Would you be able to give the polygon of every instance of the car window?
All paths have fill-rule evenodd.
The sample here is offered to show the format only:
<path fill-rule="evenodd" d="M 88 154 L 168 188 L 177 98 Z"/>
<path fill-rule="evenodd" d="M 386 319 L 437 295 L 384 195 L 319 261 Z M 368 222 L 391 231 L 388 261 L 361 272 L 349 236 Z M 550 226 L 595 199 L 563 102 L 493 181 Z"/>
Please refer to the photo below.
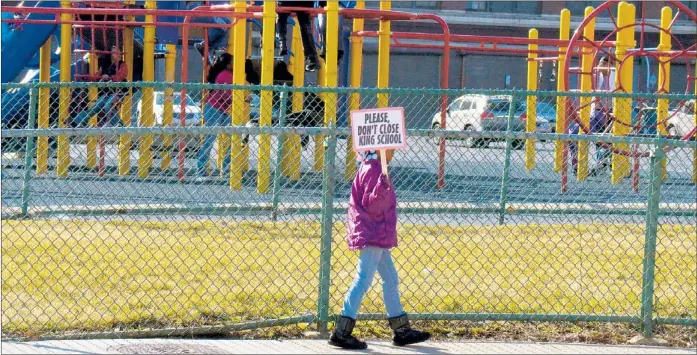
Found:
<path fill-rule="evenodd" d="M 462 102 L 461 109 L 463 110 L 467 110 L 471 109 L 472 103 L 472 101 L 468 100 L 463 100 Z"/>
<path fill-rule="evenodd" d="M 451 104 L 448 109 L 451 111 L 456 111 L 460 109 L 460 106 L 463 100 L 462 98 L 456 100 L 452 103 Z"/>
<path fill-rule="evenodd" d="M 696 107 L 695 106 L 695 101 L 689 101 L 685 103 L 684 108 L 684 112 L 690 114 L 694 114 L 695 112 Z"/>
<path fill-rule="evenodd" d="M 155 103 L 160 106 L 164 105 L 164 96 L 165 95 L 157 93 L 159 94 L 155 94 Z M 181 93 L 174 92 L 173 97 L 173 105 L 180 105 L 181 103 Z M 189 106 L 194 106 L 196 105 L 189 95 L 187 95 L 186 100 L 186 105 Z"/>
<path fill-rule="evenodd" d="M 487 111 L 498 112 L 506 113 L 509 111 L 510 107 L 510 101 L 501 99 L 496 99 L 489 101 L 486 108 Z"/>

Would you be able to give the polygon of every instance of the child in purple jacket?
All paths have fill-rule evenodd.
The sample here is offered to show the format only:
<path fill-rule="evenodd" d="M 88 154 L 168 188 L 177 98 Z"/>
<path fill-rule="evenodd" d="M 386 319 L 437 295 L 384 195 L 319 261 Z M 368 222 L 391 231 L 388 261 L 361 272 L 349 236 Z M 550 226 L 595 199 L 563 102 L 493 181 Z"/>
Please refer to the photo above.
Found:
<path fill-rule="evenodd" d="M 383 174 L 381 164 L 377 153 L 370 151 L 361 154 L 363 159 L 352 185 L 347 224 L 348 228 L 347 242 L 350 250 L 359 250 L 360 254 L 356 276 L 346 296 L 342 310 L 335 329 L 329 340 L 329 344 L 346 349 L 367 349 L 366 343 L 351 335 L 353 330 L 360 303 L 371 286 L 376 270 L 383 280 L 383 296 L 390 326 L 394 332 L 393 342 L 397 347 L 427 341 L 430 337 L 429 333 L 411 329 L 407 315 L 403 310 L 398 289 L 398 276 L 389 249 L 397 246 L 397 233 L 396 194 L 387 175 Z"/>

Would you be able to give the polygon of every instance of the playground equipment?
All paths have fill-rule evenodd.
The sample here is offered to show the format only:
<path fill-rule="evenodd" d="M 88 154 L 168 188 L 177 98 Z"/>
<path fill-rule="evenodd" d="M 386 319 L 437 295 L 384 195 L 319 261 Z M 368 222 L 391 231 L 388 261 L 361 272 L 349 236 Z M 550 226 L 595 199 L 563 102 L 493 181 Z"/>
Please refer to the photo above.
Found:
<path fill-rule="evenodd" d="M 667 1 L 667 4 L 678 9 L 674 17 L 670 6 L 662 8 L 659 26 L 648 22 L 643 12 L 640 20 L 636 20 L 636 11 L 635 6 L 625 2 L 609 1 L 594 9 L 590 7 L 586 9 L 586 15 L 571 39 L 564 55 L 559 57 L 560 73 L 564 76 L 561 89 L 565 91 L 571 90 L 569 78 L 573 74 L 581 75 L 580 92 L 598 91 L 592 78 L 597 72 L 596 64 L 599 56 L 604 55 L 614 59 L 616 66 L 616 76 L 614 92 L 633 93 L 633 66 L 634 58 L 651 57 L 659 63 L 657 94 L 669 93 L 670 87 L 670 70 L 671 62 L 681 60 L 685 62 L 688 76 L 686 93 L 692 91 L 697 93 L 697 74 L 692 76 L 691 59 L 697 58 L 697 43 L 684 46 L 670 31 L 681 14 L 687 15 L 691 21 L 697 24 L 697 16 L 683 4 L 677 1 Z M 612 145 L 604 145 L 613 152 L 611 182 L 617 183 L 630 174 L 630 157 L 635 158 L 633 180 L 634 189 L 638 189 L 638 158 L 648 156 L 649 153 L 637 153 L 624 144 Z M 636 122 L 632 120 L 632 103 L 630 98 L 615 97 L 613 101 L 613 135 L 624 136 L 641 130 L 643 124 L 641 119 Z M 563 99 L 567 103 L 559 107 L 569 107 L 571 112 L 579 112 L 577 120 L 583 132 L 590 133 L 589 121 L 590 117 L 589 110 L 590 102 L 587 98 L 574 108 L 568 99 Z M 601 41 L 594 40 L 595 18 L 605 11 L 609 12 L 615 28 Z M 658 98 L 658 117 L 654 124 L 659 134 L 663 136 L 667 135 L 668 100 Z M 570 49 L 582 41 L 592 45 L 594 52 L 582 55 L 580 69 L 571 67 Z M 578 180 L 583 181 L 587 176 L 588 144 L 584 144 L 579 147 L 579 154 Z M 653 50 L 645 47 L 646 32 L 650 28 L 659 31 L 659 46 Z M 557 157 L 555 167 L 562 168 L 562 190 L 566 189 L 565 182 L 566 166 L 565 162 L 559 166 Z M 611 7 L 617 5 L 617 21 L 612 16 Z M 639 48 L 635 48 L 637 29 L 639 33 Z M 694 127 L 692 132 L 685 136 L 685 141 L 695 134 Z M 568 122 L 558 123 L 557 127 L 568 127 Z M 697 168 L 693 174 L 693 181 L 697 182 Z M 665 159 L 663 159 L 663 175 L 665 179 Z M 678 45 L 678 50 L 670 50 L 674 45 Z M 615 42 L 610 41 L 615 36 Z M 697 165 L 697 159 L 692 163 Z"/>
<path fill-rule="evenodd" d="M 232 1 L 230 5 L 202 6 L 192 10 L 175 10 L 158 8 L 160 2 L 146 1 L 142 7 L 133 2 L 61 2 L 59 7 L 2 7 L 2 12 L 32 14 L 25 18 L 11 19 L 3 17 L 3 22 L 26 26 L 46 26 L 44 33 L 60 25 L 60 48 L 72 48 L 77 39 L 91 38 L 91 48 L 60 52 L 61 82 L 68 82 L 80 76 L 71 75 L 70 66 L 82 52 L 93 56 L 106 52 L 111 44 L 123 44 L 123 55 L 129 71 L 129 81 L 133 81 L 134 28 L 145 28 L 142 41 L 144 81 L 154 81 L 155 30 L 162 27 L 182 28 L 181 41 L 188 44 L 191 28 L 225 27 L 229 29 L 228 51 L 233 55 L 233 82 L 237 85 L 245 85 L 244 62 L 251 54 L 250 21 L 262 20 L 261 83 L 268 86 L 273 83 L 275 20 L 277 13 L 309 12 L 314 15 L 327 14 L 327 56 L 318 74 L 318 86 L 338 87 L 339 79 L 337 53 L 339 15 L 354 20 L 349 49 L 350 87 L 361 87 L 362 49 L 364 37 L 378 37 L 378 88 L 389 88 L 390 47 L 443 50 L 440 84 L 442 89 L 448 89 L 450 51 L 455 50 L 474 53 L 498 53 L 528 57 L 528 90 L 537 91 L 538 72 L 542 63 L 554 63 L 558 91 L 571 91 L 569 75 L 579 75 L 579 92 L 590 93 L 597 89 L 593 80 L 599 55 L 609 55 L 616 59 L 617 84 L 615 91 L 632 93 L 633 57 L 650 57 L 660 62 L 658 93 L 666 93 L 670 87 L 670 61 L 685 60 L 690 74 L 690 59 L 696 56 L 695 44 L 683 46 L 670 31 L 679 14 L 685 14 L 697 24 L 696 15 L 678 1 L 667 1 L 679 11 L 672 18 L 669 6 L 662 10 L 660 26 L 647 22 L 644 15 L 636 22 L 634 5 L 617 1 L 609 1 L 595 9 L 587 8 L 582 23 L 570 38 L 570 13 L 566 9 L 561 12 L 559 39 L 538 38 L 538 31 L 531 29 L 528 38 L 457 35 L 451 34 L 445 21 L 437 15 L 392 11 L 391 1 L 381 1 L 379 10 L 365 10 L 365 1 L 357 1 L 355 9 L 341 8 L 332 0 L 325 9 L 277 7 L 274 1 L 263 2 L 263 6 L 249 5 L 246 1 Z M 584 135 L 590 133 L 589 124 L 592 96 L 583 96 L 577 104 L 562 96 L 557 99 L 556 132 L 565 134 L 571 121 L 577 121 Z M 231 165 L 229 184 L 232 190 L 242 189 L 242 175 L 248 168 L 248 150 L 238 134 L 228 138 L 221 134 L 220 149 L 229 150 L 236 160 Z M 271 138 L 263 133 L 260 137 L 257 182 L 257 191 L 264 194 L 270 190 Z M 300 138 L 295 135 L 284 140 L 282 170 L 292 181 L 300 179 Z M 640 125 L 631 122 L 631 98 L 614 98 L 614 135 L 625 136 Z M 620 182 L 630 171 L 629 157 L 646 156 L 621 145 L 606 145 L 613 153 L 612 182 Z M 304 86 L 303 59 L 298 26 L 294 26 L 290 62 L 295 86 Z M 391 31 L 391 21 L 424 21 L 434 21 L 442 27 L 443 34 Z M 556 138 L 554 170 L 561 174 L 561 190 L 566 192 L 568 179 L 568 143 Z M 145 135 L 139 142 L 138 177 L 148 177 L 152 166 L 152 135 Z M 617 19 L 611 16 L 615 29 L 602 40 L 595 40 L 595 20 L 597 15 L 615 6 L 619 9 Z M 233 125 L 245 125 L 249 120 L 249 105 L 244 101 L 246 90 L 236 89 L 233 93 L 233 108 L 244 108 L 231 111 Z M 119 137 L 119 175 L 130 175 L 129 156 L 132 143 L 126 134 Z M 68 137 L 59 137 L 57 176 L 67 177 L 70 161 Z M 271 126 L 272 106 L 272 91 L 261 90 L 260 126 Z M 325 92 L 325 126 L 336 126 L 338 95 Z M 588 175 L 588 142 L 581 142 L 578 151 L 578 181 L 584 181 Z M 526 132 L 534 132 L 536 125 L 536 97 L 527 96 Z M 70 89 L 60 88 L 59 126 L 64 127 L 67 120 Z M 669 117 L 667 100 L 659 100 L 656 126 L 661 135 L 666 135 L 665 124 Z M 438 147 L 438 188 L 445 185 L 445 139 L 441 138 Z M 660 44 L 654 51 L 644 48 L 644 33 L 648 27 L 660 31 Z M 124 125 L 131 125 L 132 94 L 130 90 L 121 106 L 121 119 Z M 230 25 L 191 23 L 193 17 L 228 17 L 233 21 Z M 536 152 L 534 139 L 526 139 L 526 169 L 534 169 Z M 37 160 L 37 173 L 46 172 L 46 144 L 40 139 Z M 180 139 L 177 155 L 177 174 L 180 181 L 184 181 L 184 142 Z M 320 137 L 315 142 L 314 169 L 321 169 L 324 155 Z M 444 93 L 440 99 L 441 128 L 445 128 L 448 99 Z M 347 154 L 345 178 L 350 179 L 355 171 L 354 154 Z M 95 165 L 95 140 L 88 141 L 88 168 Z M 349 110 L 360 109 L 360 94 L 352 93 L 348 100 Z M 153 114 L 146 109 L 140 121 L 140 126 L 154 126 Z M 143 88 L 143 107 L 152 107 L 152 88 Z M 380 31 L 364 31 L 364 20 L 378 20 Z M 296 92 L 292 99 L 293 110 L 302 109 L 302 93 Z M 176 55 L 175 50 L 168 45 L 167 68 L 171 71 Z M 182 90 L 180 123 L 184 125 L 185 115 L 186 91 Z M 389 106 L 387 93 L 378 93 L 377 107 Z M 183 59 L 180 80 L 188 81 L 188 61 Z M 42 71 L 49 66 L 50 55 L 41 54 Z M 640 29 L 640 48 L 633 49 L 636 28 Z M 164 124 L 171 124 L 173 119 L 171 110 L 165 114 Z M 101 29 L 104 39 L 98 46 L 95 33 Z M 184 44 L 181 55 L 188 59 L 190 47 Z M 688 93 L 696 77 L 688 74 Z M 38 101 L 45 102 L 48 94 L 43 91 Z M 163 169 L 170 166 L 167 158 L 160 164 Z M 580 68 L 571 67 L 574 60 L 580 61 Z M 409 43 L 410 40 L 424 40 L 430 43 Z M 171 92 L 166 92 L 166 100 L 171 100 Z M 47 123 L 40 120 L 39 127 L 46 127 Z M 89 125 L 94 126 L 97 122 L 92 118 Z M 697 167 L 692 177 L 697 181 Z M 209 54 L 206 45 L 204 58 Z"/>

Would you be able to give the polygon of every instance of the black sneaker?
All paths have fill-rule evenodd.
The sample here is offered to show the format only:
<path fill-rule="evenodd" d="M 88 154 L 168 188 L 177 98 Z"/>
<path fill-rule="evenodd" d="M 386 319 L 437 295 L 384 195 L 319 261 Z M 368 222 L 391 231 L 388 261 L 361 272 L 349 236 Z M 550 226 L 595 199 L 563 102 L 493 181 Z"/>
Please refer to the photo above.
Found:
<path fill-rule="evenodd" d="M 195 49 L 199 52 L 201 56 L 204 56 L 204 44 L 203 42 L 199 42 L 194 44 Z"/>
<path fill-rule="evenodd" d="M 313 72 L 321 68 L 320 67 L 320 66 L 318 58 L 314 57 L 307 57 L 305 61 L 305 70 L 311 72 Z"/>
<path fill-rule="evenodd" d="M 388 319 L 390 326 L 394 330 L 393 344 L 396 346 L 404 346 L 423 342 L 430 339 L 430 333 L 412 329 L 406 314 L 401 316 Z"/>
<path fill-rule="evenodd" d="M 367 344 L 364 342 L 351 335 L 356 321 L 350 317 L 340 316 L 337 322 L 336 327 L 329 340 L 330 345 L 350 350 L 362 350 L 367 349 Z"/>

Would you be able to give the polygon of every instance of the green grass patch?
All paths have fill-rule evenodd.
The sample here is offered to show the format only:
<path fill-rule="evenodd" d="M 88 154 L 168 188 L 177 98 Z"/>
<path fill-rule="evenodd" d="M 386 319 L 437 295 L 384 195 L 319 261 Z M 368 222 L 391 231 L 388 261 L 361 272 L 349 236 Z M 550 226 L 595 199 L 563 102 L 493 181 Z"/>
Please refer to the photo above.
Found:
<path fill-rule="evenodd" d="M 153 222 L 129 221 L 27 220 L 23 221 L 2 221 L 2 317 L 4 333 L 82 331 L 229 324 L 243 321 L 288 317 L 317 312 L 321 228 L 318 223 L 284 222 Z M 393 253 L 401 279 L 400 289 L 406 310 L 413 313 L 523 313 L 639 315 L 644 237 L 644 225 L 598 223 L 574 225 L 534 225 L 462 227 L 403 225 L 399 229 L 400 245 Z M 695 225 L 662 225 L 659 231 L 656 272 L 656 311 L 663 317 L 697 318 L 697 246 Z M 336 223 L 332 263 L 331 312 L 337 312 L 355 271 L 356 253 L 349 252 L 344 242 L 345 225 Z M 381 287 L 376 284 L 365 299 L 360 312 L 382 313 Z"/>

